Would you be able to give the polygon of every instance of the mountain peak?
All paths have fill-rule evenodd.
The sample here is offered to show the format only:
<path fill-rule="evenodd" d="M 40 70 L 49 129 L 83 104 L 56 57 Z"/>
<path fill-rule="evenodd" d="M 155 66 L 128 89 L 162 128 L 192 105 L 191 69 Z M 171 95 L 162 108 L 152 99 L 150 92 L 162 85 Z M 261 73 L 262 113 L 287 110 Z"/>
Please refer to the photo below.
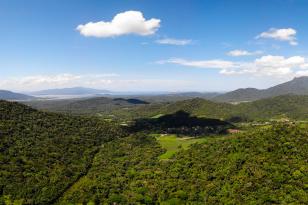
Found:
<path fill-rule="evenodd" d="M 243 88 L 232 91 L 218 96 L 214 98 L 214 100 L 222 102 L 233 102 L 252 101 L 260 99 L 282 95 L 294 94 L 297 95 L 308 95 L 308 76 L 303 76 L 301 77 L 297 77 L 287 82 L 271 87 L 267 89 L 261 90 L 254 88 Z"/>

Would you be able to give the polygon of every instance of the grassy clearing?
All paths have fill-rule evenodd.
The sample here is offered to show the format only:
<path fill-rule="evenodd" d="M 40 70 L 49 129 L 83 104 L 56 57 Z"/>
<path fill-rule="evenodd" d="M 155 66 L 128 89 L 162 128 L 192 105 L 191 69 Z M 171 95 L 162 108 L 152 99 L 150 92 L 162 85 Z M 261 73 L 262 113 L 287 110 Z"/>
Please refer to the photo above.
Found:
<path fill-rule="evenodd" d="M 171 158 L 173 155 L 181 149 L 188 149 L 191 144 L 204 142 L 208 139 L 206 138 L 202 138 L 182 137 L 178 137 L 175 135 L 159 135 L 158 134 L 157 139 L 163 148 L 167 150 L 167 151 L 159 157 L 163 160 Z"/>
<path fill-rule="evenodd" d="M 160 117 L 164 116 L 164 114 L 158 114 L 152 117 L 150 118 L 156 119 Z"/>

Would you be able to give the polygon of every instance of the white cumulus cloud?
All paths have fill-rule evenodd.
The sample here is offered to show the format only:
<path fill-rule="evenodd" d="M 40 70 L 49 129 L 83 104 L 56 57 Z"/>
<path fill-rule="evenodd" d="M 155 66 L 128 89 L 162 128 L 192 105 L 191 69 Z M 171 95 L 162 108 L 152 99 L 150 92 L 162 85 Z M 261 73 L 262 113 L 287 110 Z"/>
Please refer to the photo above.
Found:
<path fill-rule="evenodd" d="M 296 38 L 296 34 L 297 32 L 295 29 L 291 28 L 286 28 L 280 29 L 272 28 L 265 32 L 263 32 L 256 37 L 258 39 L 262 38 L 273 39 L 281 41 L 285 41 L 289 42 L 289 44 L 294 46 L 299 44 L 298 43 Z"/>
<path fill-rule="evenodd" d="M 294 73 L 294 69 L 297 68 L 301 67 L 301 65 L 305 64 L 305 60 L 303 57 L 299 56 L 295 56 L 287 58 L 282 56 L 273 56 L 269 55 L 267 56 L 263 56 L 260 58 L 255 60 L 254 64 L 256 69 L 257 70 L 255 70 L 257 74 L 273 76 L 277 76 L 286 75 Z"/>
<path fill-rule="evenodd" d="M 144 36 L 154 34 L 160 26 L 160 19 L 152 18 L 148 20 L 145 19 L 140 11 L 127 11 L 118 14 L 109 22 L 104 21 L 94 22 L 90 22 L 86 24 L 77 26 L 77 30 L 79 31 L 81 35 L 88 36 L 105 38 L 129 34 L 134 34 Z"/>
<path fill-rule="evenodd" d="M 200 60 L 198 61 L 175 58 L 167 59 L 169 60 L 158 61 L 158 63 L 165 64 L 167 63 L 180 65 L 190 67 L 202 68 L 211 69 L 220 69 L 219 73 L 227 75 L 242 74 L 248 74 L 258 76 L 271 76 L 276 77 L 302 75 L 306 75 L 308 72 L 307 60 L 303 57 L 299 56 L 286 57 L 282 56 L 278 56 L 266 55 L 268 56 L 263 56 L 252 61 L 245 62 L 237 61 L 213 60 Z"/>
<path fill-rule="evenodd" d="M 192 40 L 188 39 L 180 39 L 168 38 L 165 38 L 161 39 L 154 41 L 159 44 L 174 45 L 182 46 L 191 44 L 192 42 Z"/>
<path fill-rule="evenodd" d="M 246 56 L 258 55 L 262 54 L 262 51 L 248 52 L 250 51 L 244 50 L 231 50 L 233 51 L 229 51 L 227 54 L 227 55 L 235 57 Z"/>

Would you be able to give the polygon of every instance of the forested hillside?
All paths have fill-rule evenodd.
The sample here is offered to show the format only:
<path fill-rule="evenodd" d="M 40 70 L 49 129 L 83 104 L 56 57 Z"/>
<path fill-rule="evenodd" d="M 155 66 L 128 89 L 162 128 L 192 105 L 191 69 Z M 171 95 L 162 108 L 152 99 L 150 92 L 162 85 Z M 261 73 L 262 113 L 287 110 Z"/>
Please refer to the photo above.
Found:
<path fill-rule="evenodd" d="M 0 204 L 3 204 L 5 199 L 11 198 L 20 200 L 25 204 L 49 204 L 57 200 L 63 193 L 66 189 L 82 176 L 86 174 L 92 162 L 92 158 L 99 149 L 102 143 L 107 142 L 116 138 L 123 136 L 121 128 L 105 122 L 92 118 L 65 116 L 67 115 L 40 112 L 26 106 L 16 103 L 0 101 L 0 194 L 1 192 Z"/>
<path fill-rule="evenodd" d="M 247 103 L 243 103 L 236 105 L 235 113 L 232 115 L 238 115 L 245 116 L 252 120 L 257 119 L 268 120 L 272 118 L 278 118 L 287 117 L 292 119 L 303 120 L 308 120 L 308 95 L 301 96 L 299 95 L 285 95 L 271 98 L 264 99 L 252 102 Z"/>
<path fill-rule="evenodd" d="M 168 161 L 159 161 L 159 157 L 163 151 L 153 136 L 137 135 L 111 142 L 105 145 L 96 156 L 90 171 L 69 189 L 59 200 L 58 204 L 78 203 L 113 204 L 238 204 L 306 204 L 308 200 L 307 188 L 308 174 L 308 131 L 291 125 L 283 125 L 227 137 L 209 138 L 205 143 L 193 145 L 190 149 L 181 151 Z"/>

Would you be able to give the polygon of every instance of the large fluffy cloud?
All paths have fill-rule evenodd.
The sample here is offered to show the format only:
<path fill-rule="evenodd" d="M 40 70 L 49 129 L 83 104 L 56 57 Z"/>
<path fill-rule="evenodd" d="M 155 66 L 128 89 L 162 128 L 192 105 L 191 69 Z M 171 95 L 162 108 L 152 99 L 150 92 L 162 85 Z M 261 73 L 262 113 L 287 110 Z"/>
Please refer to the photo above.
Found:
<path fill-rule="evenodd" d="M 266 75 L 277 76 L 290 74 L 294 73 L 294 69 L 299 68 L 303 65 L 305 64 L 305 60 L 303 57 L 299 56 L 295 56 L 287 58 L 282 56 L 274 56 L 268 55 L 270 56 L 264 56 L 260 58 L 255 60 L 254 64 L 255 68 L 255 73 L 257 74 Z"/>
<path fill-rule="evenodd" d="M 101 21 L 97 22 L 90 22 L 86 24 L 77 26 L 77 29 L 82 35 L 87 36 L 99 37 L 104 38 L 117 36 L 129 34 L 135 34 L 144 36 L 154 34 L 160 26 L 160 19 L 156 19 L 154 18 L 147 20 L 143 17 L 143 14 L 139 11 L 128 11 L 121 13 L 117 14 L 110 22 Z"/>
<path fill-rule="evenodd" d="M 296 39 L 296 35 L 297 31 L 295 29 L 291 28 L 286 28 L 280 29 L 272 28 L 265 32 L 263 32 L 256 37 L 257 39 L 264 38 L 273 39 L 281 41 L 288 41 L 290 45 L 298 45 L 298 43 Z"/>
<path fill-rule="evenodd" d="M 234 74 L 250 74 L 258 76 L 268 76 L 279 77 L 288 75 L 293 76 L 306 75 L 308 72 L 308 66 L 307 61 L 304 57 L 298 56 L 289 57 L 279 56 L 274 56 L 268 55 L 255 59 L 254 61 L 248 62 L 229 61 L 221 60 L 204 60 L 198 61 L 176 58 L 160 61 L 158 62 L 163 64 L 168 63 L 174 64 L 191 67 L 211 69 L 219 69 L 221 74 L 229 75 Z"/>

